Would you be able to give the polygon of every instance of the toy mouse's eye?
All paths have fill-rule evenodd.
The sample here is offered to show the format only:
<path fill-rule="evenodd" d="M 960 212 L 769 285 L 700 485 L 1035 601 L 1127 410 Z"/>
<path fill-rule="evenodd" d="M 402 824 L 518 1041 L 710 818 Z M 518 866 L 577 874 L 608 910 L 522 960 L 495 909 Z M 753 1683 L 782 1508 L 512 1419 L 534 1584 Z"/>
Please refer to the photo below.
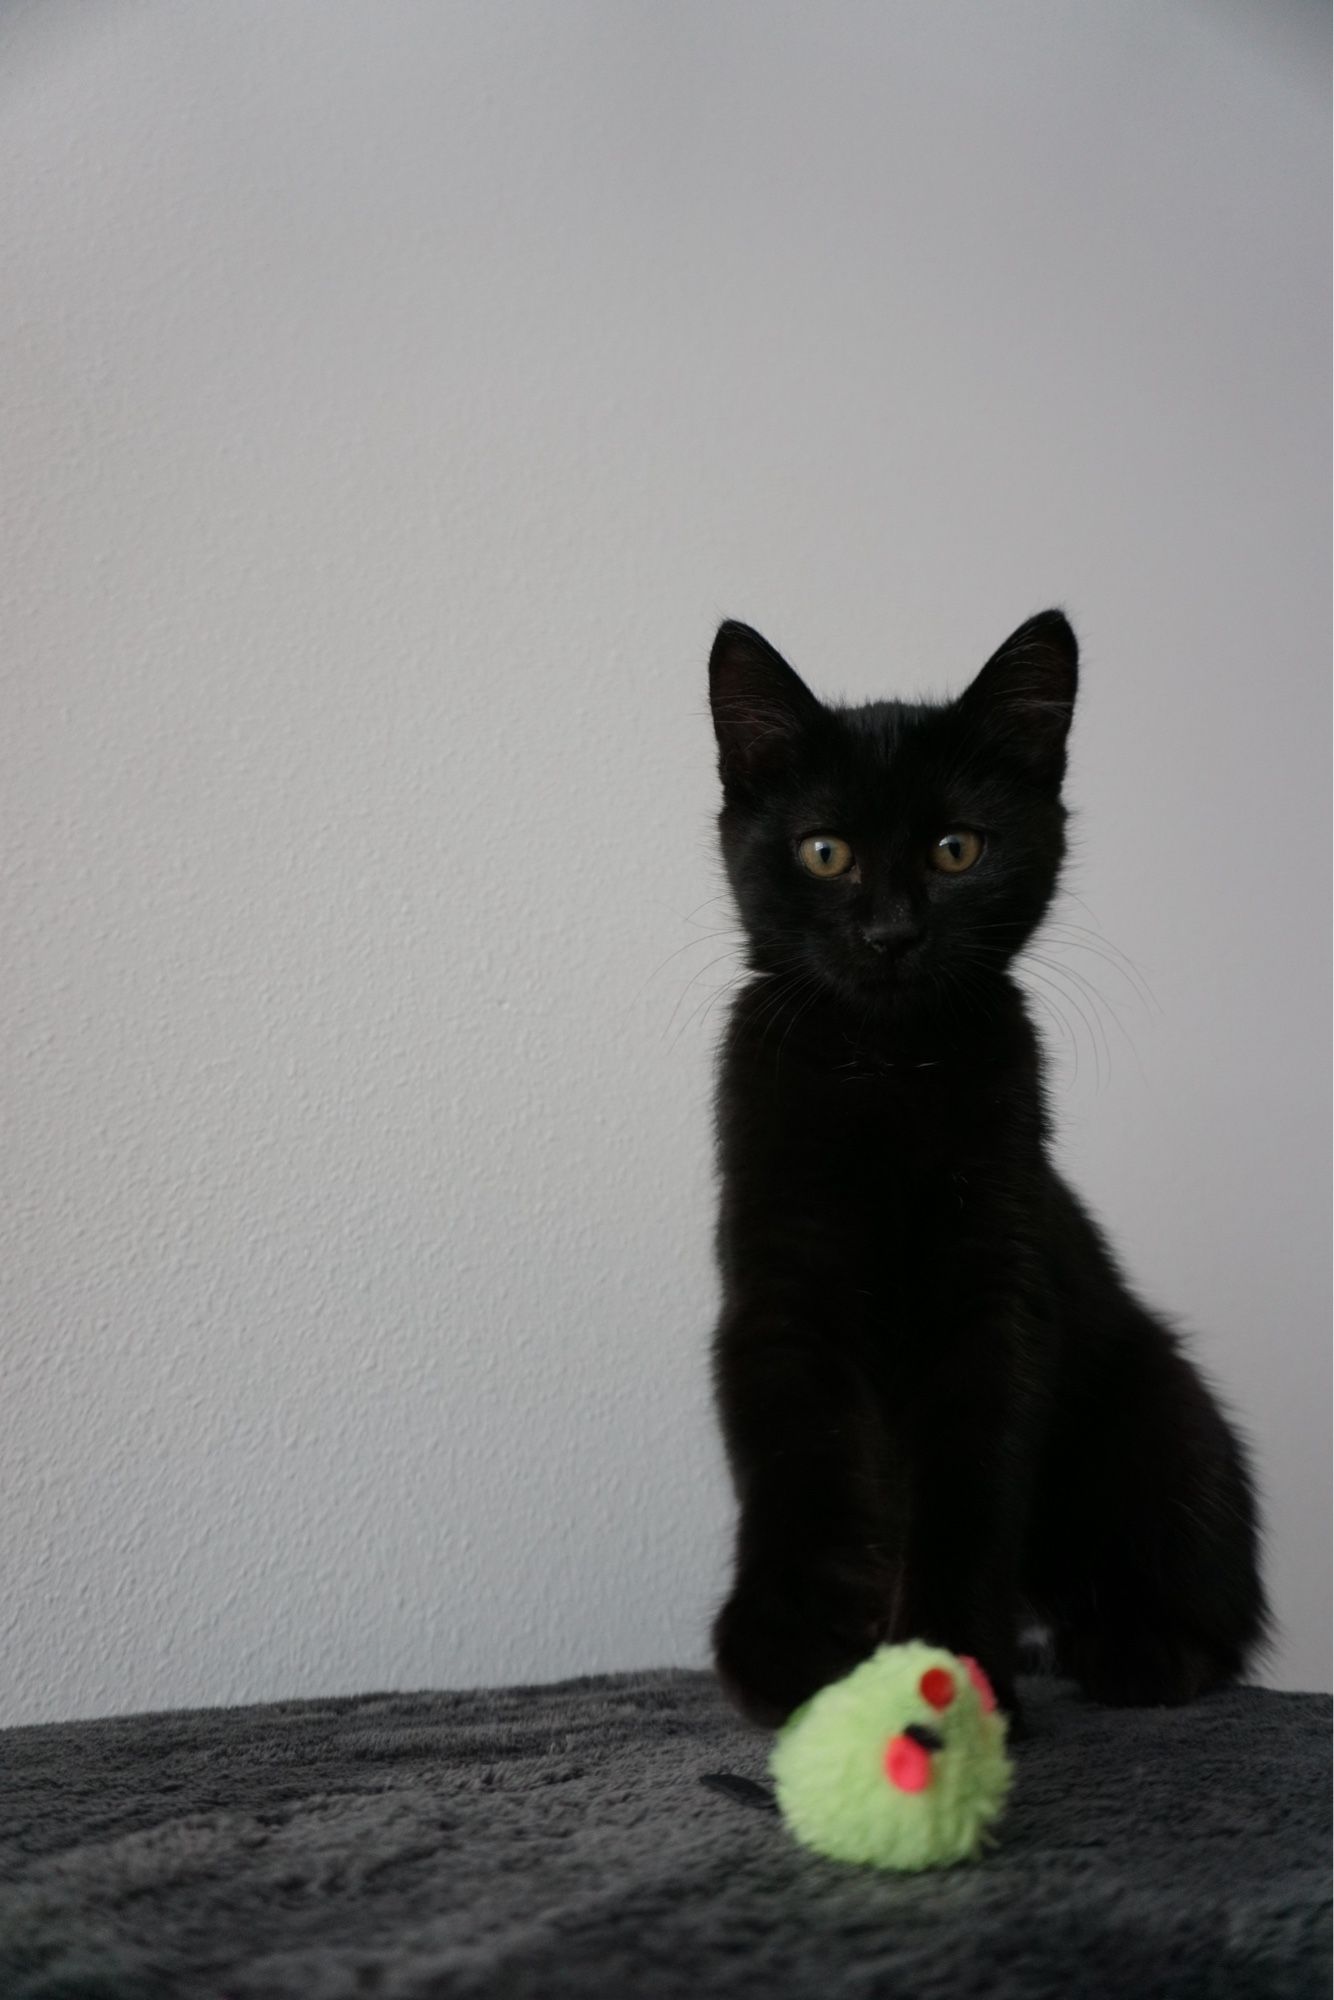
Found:
<path fill-rule="evenodd" d="M 927 1669 L 922 1675 L 919 1684 L 919 1693 L 934 1709 L 944 1710 L 955 1700 L 957 1691 L 953 1678 L 946 1669 L 938 1666 Z"/>

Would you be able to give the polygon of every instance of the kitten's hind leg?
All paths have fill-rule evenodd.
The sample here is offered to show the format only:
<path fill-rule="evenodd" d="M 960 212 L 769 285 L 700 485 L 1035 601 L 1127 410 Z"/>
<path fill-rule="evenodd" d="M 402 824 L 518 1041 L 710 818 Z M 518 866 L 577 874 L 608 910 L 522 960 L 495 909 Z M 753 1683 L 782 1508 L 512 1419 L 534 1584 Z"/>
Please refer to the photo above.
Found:
<path fill-rule="evenodd" d="M 1044 1499 L 1041 1567 L 1046 1573 L 1058 1671 L 1072 1675 L 1092 1698 L 1117 1706 L 1182 1703 L 1239 1677 L 1263 1640 L 1267 1614 L 1258 1573 L 1256 1509 L 1244 1452 L 1212 1395 L 1166 1329 L 1138 1310 L 1107 1379 L 1072 1431 L 1078 1449 L 1067 1450 Z"/>

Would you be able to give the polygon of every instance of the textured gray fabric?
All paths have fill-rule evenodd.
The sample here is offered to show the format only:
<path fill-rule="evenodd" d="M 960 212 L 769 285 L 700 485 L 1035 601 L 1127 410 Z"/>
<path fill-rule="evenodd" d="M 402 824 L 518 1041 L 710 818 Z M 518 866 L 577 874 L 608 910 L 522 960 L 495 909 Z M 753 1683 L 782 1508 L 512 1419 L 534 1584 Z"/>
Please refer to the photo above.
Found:
<path fill-rule="evenodd" d="M 0 1993 L 4 2000 L 425 2000 L 425 1996 L 653 1996 L 930 2000 L 975 1995 L 1071 2000 L 1109 1996 L 1300 2000 L 1329 1993 L 1329 1704 L 1323 1697 L 1240 1690 L 1176 1711 L 1099 1711 L 1057 1684 L 1029 1684 L 1031 1723 L 1000 1845 L 983 1864 L 898 1878 L 825 1862 L 796 1848 L 777 1819 L 700 1784 L 709 1770 L 763 1776 L 767 1741 L 732 1719 L 706 1675 L 664 1670 L 507 1691 L 374 1697 L 107 1720 L 0 1733 Z"/>

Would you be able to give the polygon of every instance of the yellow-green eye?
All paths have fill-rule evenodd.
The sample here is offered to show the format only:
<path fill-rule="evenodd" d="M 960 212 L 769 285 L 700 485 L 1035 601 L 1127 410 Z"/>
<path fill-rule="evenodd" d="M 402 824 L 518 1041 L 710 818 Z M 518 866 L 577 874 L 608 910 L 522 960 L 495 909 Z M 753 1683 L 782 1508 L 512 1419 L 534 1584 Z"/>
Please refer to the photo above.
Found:
<path fill-rule="evenodd" d="M 803 867 L 814 876 L 827 879 L 846 874 L 853 864 L 852 850 L 846 841 L 833 834 L 814 834 L 802 840 L 798 849 L 798 856 Z"/>
<path fill-rule="evenodd" d="M 979 835 L 969 830 L 957 829 L 942 834 L 932 848 L 930 854 L 931 863 L 937 869 L 948 874 L 960 874 L 972 868 L 980 858 L 983 850 L 983 841 Z"/>

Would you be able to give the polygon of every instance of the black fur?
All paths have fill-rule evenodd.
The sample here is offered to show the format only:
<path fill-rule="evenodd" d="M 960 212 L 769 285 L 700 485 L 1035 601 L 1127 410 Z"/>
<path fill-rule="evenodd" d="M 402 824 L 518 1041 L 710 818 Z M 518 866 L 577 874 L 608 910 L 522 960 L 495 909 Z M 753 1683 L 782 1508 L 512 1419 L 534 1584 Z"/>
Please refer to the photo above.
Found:
<path fill-rule="evenodd" d="M 730 1695 L 750 1717 L 771 1725 L 882 1641 L 920 1636 L 979 1658 L 1010 1708 L 1021 1620 L 1036 1614 L 1051 1627 L 1057 1666 L 1109 1703 L 1179 1702 L 1239 1675 L 1265 1631 L 1253 1485 L 1236 1435 L 1173 1332 L 1130 1293 L 1099 1230 L 1051 1164 L 1039 1044 L 1009 966 L 1047 912 L 1063 857 L 1065 812 L 1060 793 L 1077 678 L 1076 638 L 1061 613 L 1049 610 L 1015 632 L 956 702 L 825 707 L 756 632 L 727 622 L 712 648 L 710 688 L 724 798 L 719 832 L 753 974 L 733 1006 L 721 1056 L 716 1110 L 722 1189 L 718 1242 L 724 1302 L 714 1348 L 717 1401 L 739 1505 L 734 1586 L 714 1625 L 715 1664 Z M 851 844 L 854 872 L 817 880 L 798 861 L 800 841 L 833 832 Z M 940 874 L 927 860 L 940 835 L 960 827 L 985 837 L 981 859 L 965 874 Z"/>

